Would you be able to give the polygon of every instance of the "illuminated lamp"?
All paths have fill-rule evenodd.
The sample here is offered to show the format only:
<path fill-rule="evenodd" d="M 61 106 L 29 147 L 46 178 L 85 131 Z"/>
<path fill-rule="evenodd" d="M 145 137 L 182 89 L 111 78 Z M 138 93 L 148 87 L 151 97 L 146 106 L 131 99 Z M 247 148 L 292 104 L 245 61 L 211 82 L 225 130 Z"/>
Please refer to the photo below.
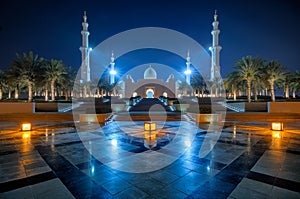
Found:
<path fill-rule="evenodd" d="M 145 122 L 144 125 L 144 130 L 147 131 L 152 131 L 156 130 L 156 123 L 154 122 Z"/>
<path fill-rule="evenodd" d="M 192 73 L 191 70 L 188 70 L 184 71 L 184 74 L 188 75 Z"/>
<path fill-rule="evenodd" d="M 116 75 L 118 73 L 114 70 L 111 70 L 110 73 L 112 75 Z"/>
<path fill-rule="evenodd" d="M 32 127 L 31 123 L 22 123 L 21 126 L 21 130 L 24 131 L 30 131 Z"/>
<path fill-rule="evenodd" d="M 271 125 L 271 130 L 278 131 L 283 131 L 283 122 L 272 122 Z"/>

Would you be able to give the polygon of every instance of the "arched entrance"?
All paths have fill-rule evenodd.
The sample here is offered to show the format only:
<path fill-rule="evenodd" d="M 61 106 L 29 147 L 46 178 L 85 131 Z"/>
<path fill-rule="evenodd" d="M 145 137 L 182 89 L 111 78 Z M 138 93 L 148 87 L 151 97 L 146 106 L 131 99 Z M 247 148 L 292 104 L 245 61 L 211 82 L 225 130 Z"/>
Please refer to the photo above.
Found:
<path fill-rule="evenodd" d="M 146 94 L 147 98 L 154 98 L 154 90 L 151 88 L 150 88 L 146 90 Z"/>

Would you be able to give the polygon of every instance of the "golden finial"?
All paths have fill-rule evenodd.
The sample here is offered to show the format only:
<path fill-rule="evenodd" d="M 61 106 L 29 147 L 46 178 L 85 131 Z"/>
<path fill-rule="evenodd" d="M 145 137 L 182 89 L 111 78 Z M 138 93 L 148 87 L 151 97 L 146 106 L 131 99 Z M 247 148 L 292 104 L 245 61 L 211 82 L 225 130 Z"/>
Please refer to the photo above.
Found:
<path fill-rule="evenodd" d="M 217 11 L 218 10 L 215 10 L 214 19 L 214 21 L 217 21 L 217 16 L 218 18 Z"/>
<path fill-rule="evenodd" d="M 84 11 L 84 15 L 83 17 L 85 24 L 87 22 L 87 18 L 86 11 Z"/>

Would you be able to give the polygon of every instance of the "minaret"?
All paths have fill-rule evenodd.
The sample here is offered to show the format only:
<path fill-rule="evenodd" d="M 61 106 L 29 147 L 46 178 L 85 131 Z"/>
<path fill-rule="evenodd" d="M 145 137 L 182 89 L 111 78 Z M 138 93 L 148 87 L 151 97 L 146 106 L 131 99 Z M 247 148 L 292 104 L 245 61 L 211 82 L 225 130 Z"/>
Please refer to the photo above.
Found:
<path fill-rule="evenodd" d="M 218 14 L 217 16 L 217 11 L 215 11 L 213 24 L 212 22 L 213 29 L 211 32 L 213 39 L 212 45 L 209 49 L 211 52 L 211 71 L 210 80 L 213 81 L 217 78 L 216 77 L 220 76 L 220 52 L 222 48 L 219 44 L 219 35 L 220 31 L 218 28 L 219 23 L 217 20 Z"/>
<path fill-rule="evenodd" d="M 191 74 L 190 65 L 191 63 L 190 58 L 190 54 L 188 50 L 187 55 L 186 61 L 187 59 L 186 66 L 186 71 L 184 72 L 186 76 L 186 82 L 189 86 L 190 84 L 190 78 Z"/>
<path fill-rule="evenodd" d="M 82 26 L 83 28 L 81 32 L 82 36 L 82 45 L 80 48 L 81 53 L 82 55 L 81 74 L 81 79 L 80 77 L 81 82 L 89 82 L 90 80 L 90 69 L 89 56 L 91 49 L 90 47 L 89 49 L 88 35 L 89 37 L 88 25 L 87 20 L 86 11 L 84 11 L 84 17 L 83 15 L 84 22 L 83 20 Z"/>
<path fill-rule="evenodd" d="M 116 83 L 115 82 L 115 78 L 116 72 L 114 68 L 115 63 L 114 62 L 114 54 L 112 51 L 111 58 L 110 66 L 111 64 L 110 75 L 110 84 Z"/>

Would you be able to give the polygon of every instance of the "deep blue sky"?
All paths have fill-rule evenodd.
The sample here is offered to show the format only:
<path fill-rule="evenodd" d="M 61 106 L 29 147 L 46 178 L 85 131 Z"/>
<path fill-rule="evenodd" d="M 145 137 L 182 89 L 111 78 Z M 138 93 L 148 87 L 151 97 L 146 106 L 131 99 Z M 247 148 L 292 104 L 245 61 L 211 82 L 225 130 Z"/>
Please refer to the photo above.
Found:
<path fill-rule="evenodd" d="M 173 29 L 181 32 L 191 37 L 200 43 L 206 50 L 211 44 L 211 26 L 214 10 L 218 10 L 220 25 L 220 44 L 223 48 L 221 52 L 221 72 L 223 76 L 231 72 L 234 62 L 247 55 L 259 56 L 267 60 L 278 60 L 292 71 L 300 68 L 299 58 L 300 54 L 300 1 L 296 0 L 221 0 L 217 1 L 199 0 L 192 1 L 164 0 L 100 0 L 84 0 L 80 1 L 62 0 L 11 0 L 1 2 L 0 11 L 0 69 L 9 65 L 17 53 L 27 52 L 31 50 L 48 59 L 53 58 L 63 60 L 65 64 L 78 68 L 81 63 L 81 55 L 79 49 L 81 42 L 81 26 L 83 11 L 87 10 L 90 34 L 90 46 L 93 47 L 114 34 L 133 28 L 154 26 Z"/>

